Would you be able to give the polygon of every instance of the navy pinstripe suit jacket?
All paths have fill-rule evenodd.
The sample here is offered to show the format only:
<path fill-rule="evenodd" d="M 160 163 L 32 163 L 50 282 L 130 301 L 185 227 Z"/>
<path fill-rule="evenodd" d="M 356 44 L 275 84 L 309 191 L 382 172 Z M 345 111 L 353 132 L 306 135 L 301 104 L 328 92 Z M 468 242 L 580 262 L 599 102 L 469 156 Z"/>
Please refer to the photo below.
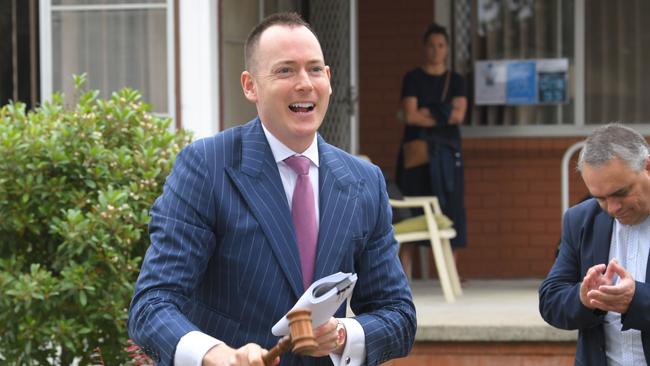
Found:
<path fill-rule="evenodd" d="M 198 330 L 211 335 L 236 348 L 252 342 L 270 349 L 278 339 L 271 334 L 271 326 L 288 311 L 303 292 L 299 256 L 289 208 L 277 167 L 259 120 L 255 119 L 247 124 L 195 142 L 187 147 L 179 154 L 161 195 L 152 207 L 150 227 L 151 245 L 145 257 L 130 309 L 128 325 L 130 336 L 161 365 L 171 365 L 177 343 L 189 331 Z M 318 136 L 319 157 L 320 223 L 314 280 L 339 271 L 358 273 L 358 281 L 350 304 L 365 332 L 368 365 L 376 365 L 389 359 L 406 355 L 413 344 L 416 327 L 415 310 L 407 280 L 397 257 L 384 179 L 379 169 L 326 143 Z M 331 365 L 329 357 L 299 359 L 289 354 L 282 356 L 281 364 Z M 344 316 L 345 309 L 342 305 L 336 316 Z"/>

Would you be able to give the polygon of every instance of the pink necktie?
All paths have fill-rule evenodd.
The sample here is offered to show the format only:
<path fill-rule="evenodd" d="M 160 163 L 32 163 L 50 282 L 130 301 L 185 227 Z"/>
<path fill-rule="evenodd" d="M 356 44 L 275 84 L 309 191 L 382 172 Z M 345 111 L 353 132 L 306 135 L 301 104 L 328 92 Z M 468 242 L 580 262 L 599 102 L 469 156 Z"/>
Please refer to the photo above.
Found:
<path fill-rule="evenodd" d="M 307 157 L 295 155 L 284 160 L 297 174 L 297 179 L 293 194 L 291 211 L 301 262 L 304 289 L 307 289 L 312 283 L 315 261 L 318 231 L 316 224 L 316 216 L 313 189 L 309 176 L 309 171 L 310 161 Z"/>

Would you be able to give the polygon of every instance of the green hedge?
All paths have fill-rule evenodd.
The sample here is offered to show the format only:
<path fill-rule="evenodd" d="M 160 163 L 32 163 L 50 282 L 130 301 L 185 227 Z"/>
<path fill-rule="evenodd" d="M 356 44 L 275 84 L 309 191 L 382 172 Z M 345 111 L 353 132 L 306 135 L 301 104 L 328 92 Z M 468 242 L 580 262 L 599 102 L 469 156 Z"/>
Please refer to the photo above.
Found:
<path fill-rule="evenodd" d="M 149 243 L 147 229 L 149 208 L 159 194 L 177 153 L 189 140 L 188 133 L 169 131 L 170 120 L 153 115 L 138 92 L 127 88 L 115 93 L 107 100 L 99 99 L 97 91 L 81 91 L 84 76 L 76 78 L 79 96 L 76 105 L 67 106 L 61 93 L 32 112 L 26 112 L 24 104 L 10 104 L 0 108 L 0 294 L 0 364 L 32 365 L 67 364 L 81 357 L 81 364 L 92 363 L 94 351 L 98 346 L 107 365 L 128 363 L 126 323 L 128 306 L 143 255 Z"/>

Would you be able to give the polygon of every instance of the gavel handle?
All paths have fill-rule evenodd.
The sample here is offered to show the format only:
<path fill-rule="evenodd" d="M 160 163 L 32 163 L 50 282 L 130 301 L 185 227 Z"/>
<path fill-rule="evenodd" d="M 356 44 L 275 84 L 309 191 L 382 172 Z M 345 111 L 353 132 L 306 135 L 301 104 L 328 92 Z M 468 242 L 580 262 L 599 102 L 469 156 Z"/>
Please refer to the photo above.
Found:
<path fill-rule="evenodd" d="M 289 334 L 281 338 L 277 345 L 272 348 L 263 358 L 264 363 L 266 366 L 270 366 L 275 359 L 277 357 L 281 354 L 286 352 L 290 350 L 291 346 L 291 338 Z"/>

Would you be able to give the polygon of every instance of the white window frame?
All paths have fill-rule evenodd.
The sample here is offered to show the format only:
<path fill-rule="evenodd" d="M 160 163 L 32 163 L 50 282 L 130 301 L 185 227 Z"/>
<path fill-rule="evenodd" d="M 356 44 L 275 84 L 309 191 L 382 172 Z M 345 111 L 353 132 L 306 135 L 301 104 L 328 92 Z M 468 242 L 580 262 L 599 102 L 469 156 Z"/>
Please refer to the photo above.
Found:
<path fill-rule="evenodd" d="M 174 35 L 174 0 L 166 0 L 166 3 L 139 3 L 117 4 L 79 5 L 52 5 L 52 0 L 39 0 L 39 21 L 40 29 L 39 33 L 40 45 L 40 81 L 41 91 L 40 93 L 41 101 L 45 101 L 50 99 L 53 92 L 52 17 L 52 13 L 56 11 L 83 11 L 106 10 L 137 10 L 160 9 L 166 10 L 167 36 L 167 92 L 168 106 L 166 115 L 176 120 L 175 84 L 174 69 L 175 71 L 174 54 L 175 50 Z"/>
<path fill-rule="evenodd" d="M 180 62 L 180 72 L 181 78 L 180 87 L 181 109 L 180 113 L 183 128 L 192 132 L 195 139 L 210 136 L 219 131 L 220 94 L 219 89 L 219 71 L 220 67 L 218 53 L 219 1 L 211 0 L 179 0 Z"/>

